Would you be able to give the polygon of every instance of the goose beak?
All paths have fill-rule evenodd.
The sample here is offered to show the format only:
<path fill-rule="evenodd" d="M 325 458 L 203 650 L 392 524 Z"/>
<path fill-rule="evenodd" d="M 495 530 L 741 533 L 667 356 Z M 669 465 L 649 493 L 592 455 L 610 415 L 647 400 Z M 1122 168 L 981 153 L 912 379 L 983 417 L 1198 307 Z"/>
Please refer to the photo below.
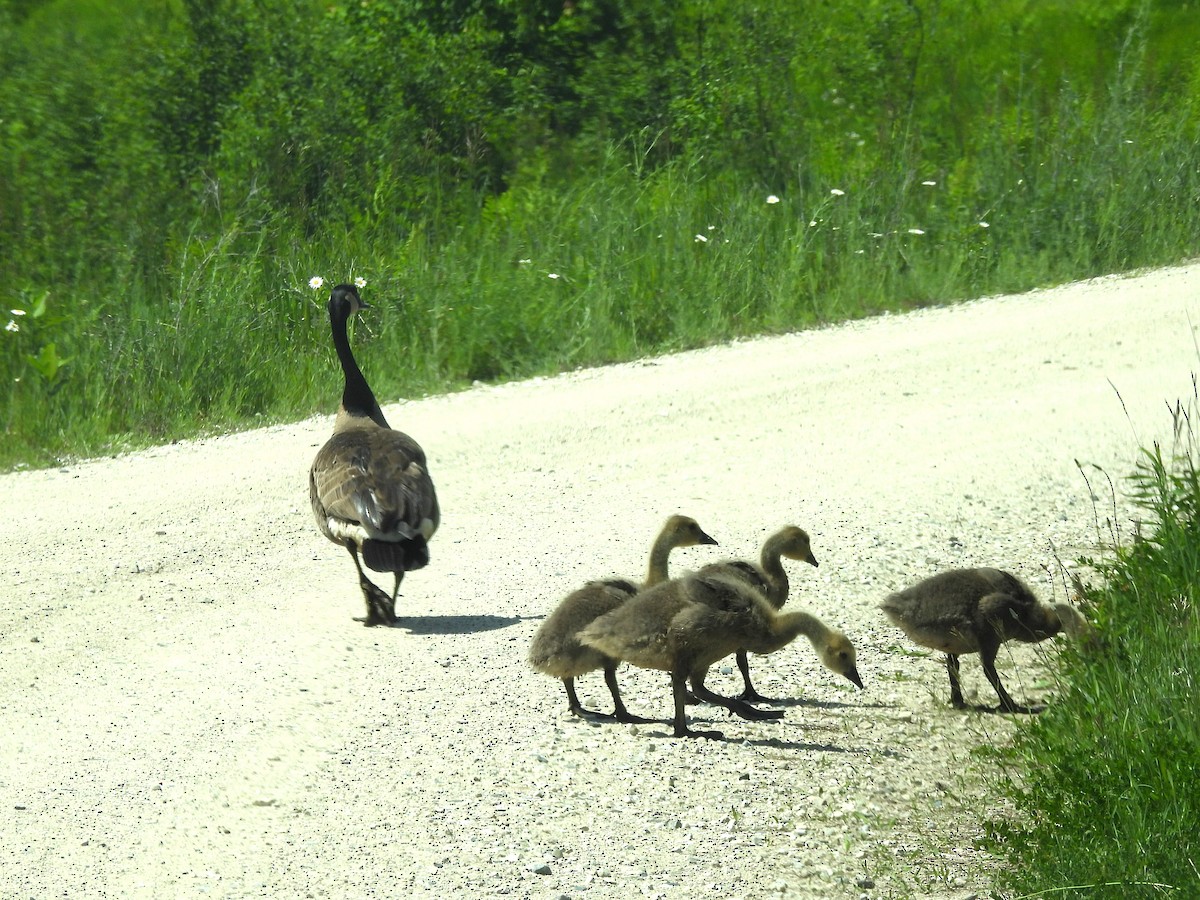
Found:
<path fill-rule="evenodd" d="M 862 682 L 856 667 L 853 667 L 844 675 L 860 689 L 865 689 Z"/>
<path fill-rule="evenodd" d="M 806 557 L 805 561 L 814 567 L 818 567 L 820 565 L 810 550 Z"/>

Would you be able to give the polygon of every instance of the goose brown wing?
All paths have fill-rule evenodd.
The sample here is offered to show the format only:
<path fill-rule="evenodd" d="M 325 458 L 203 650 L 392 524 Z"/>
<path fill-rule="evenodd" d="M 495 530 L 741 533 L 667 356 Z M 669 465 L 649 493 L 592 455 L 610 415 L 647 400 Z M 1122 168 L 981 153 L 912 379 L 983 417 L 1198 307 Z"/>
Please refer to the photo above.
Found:
<path fill-rule="evenodd" d="M 439 521 L 439 512 L 435 489 L 426 467 L 424 453 L 413 439 L 396 430 L 373 428 L 338 432 L 321 448 L 312 466 L 310 482 L 314 510 L 323 527 L 328 517 L 361 524 L 376 534 L 411 537 L 421 533 L 425 522 L 426 538 L 432 535 Z"/>

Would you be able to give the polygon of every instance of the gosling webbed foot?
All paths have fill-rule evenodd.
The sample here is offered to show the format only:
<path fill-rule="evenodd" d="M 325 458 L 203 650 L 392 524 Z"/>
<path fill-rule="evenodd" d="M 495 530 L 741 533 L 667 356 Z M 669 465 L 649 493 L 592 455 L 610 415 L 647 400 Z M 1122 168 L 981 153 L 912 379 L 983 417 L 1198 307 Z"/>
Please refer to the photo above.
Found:
<path fill-rule="evenodd" d="M 996 713 L 1019 714 L 1035 715 L 1044 712 L 1047 707 L 1044 705 L 1034 705 L 1032 706 L 1013 703 L 1008 705 L 1002 704 L 988 711 Z"/>
<path fill-rule="evenodd" d="M 753 703 L 761 702 L 764 703 L 773 703 L 777 701 L 759 694 L 757 690 L 752 687 L 747 687 L 735 698 L 743 701 Z"/>
<path fill-rule="evenodd" d="M 682 728 L 677 727 L 674 732 L 674 737 L 705 738 L 719 740 L 724 738 L 723 732 L 712 730 L 695 730 L 685 726 Z"/>

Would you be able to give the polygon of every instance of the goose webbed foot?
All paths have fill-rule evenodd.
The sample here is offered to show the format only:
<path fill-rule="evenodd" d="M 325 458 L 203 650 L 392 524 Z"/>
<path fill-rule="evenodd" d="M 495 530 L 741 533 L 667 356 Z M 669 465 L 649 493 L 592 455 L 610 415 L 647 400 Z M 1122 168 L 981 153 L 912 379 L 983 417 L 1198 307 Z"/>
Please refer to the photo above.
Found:
<path fill-rule="evenodd" d="M 394 609 L 394 601 L 388 594 L 368 580 L 361 584 L 367 605 L 367 615 L 361 620 L 366 627 L 381 626 L 395 626 L 398 622 Z"/>

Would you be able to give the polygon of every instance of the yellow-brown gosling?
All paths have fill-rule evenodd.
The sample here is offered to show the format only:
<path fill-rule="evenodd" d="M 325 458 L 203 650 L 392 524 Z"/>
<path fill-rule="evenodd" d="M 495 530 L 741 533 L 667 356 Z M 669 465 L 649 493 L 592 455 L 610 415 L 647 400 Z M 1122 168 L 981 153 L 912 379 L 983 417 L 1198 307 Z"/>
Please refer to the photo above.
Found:
<path fill-rule="evenodd" d="M 715 563 L 702 567 L 698 574 L 721 574 L 736 575 L 758 590 L 774 609 L 780 609 L 787 600 L 791 585 L 780 557 L 803 561 L 815 567 L 819 565 L 811 549 L 809 535 L 798 526 L 788 525 L 770 536 L 763 544 L 758 565 L 743 560 L 732 560 Z M 763 701 L 767 699 L 758 693 L 752 683 L 749 672 L 748 656 L 745 650 L 739 650 L 736 655 L 737 664 L 743 678 L 744 688 L 738 699 L 749 701 Z"/>
<path fill-rule="evenodd" d="M 890 595 L 879 607 L 916 644 L 946 653 L 952 706 L 964 709 L 959 670 L 959 656 L 979 652 L 985 674 L 999 697 L 1000 710 L 1011 713 L 1030 713 L 1038 709 L 1016 704 L 1004 688 L 995 667 L 995 661 L 1000 645 L 1006 641 L 1039 642 L 1064 631 L 1071 637 L 1083 637 L 1091 628 L 1078 609 L 1066 603 L 1047 604 L 1040 601 L 1022 581 L 1010 573 L 992 568 L 953 569 L 932 576 L 908 588 Z"/>
<path fill-rule="evenodd" d="M 344 390 L 331 437 L 319 450 L 310 469 L 310 498 L 318 526 L 328 539 L 346 548 L 354 561 L 367 609 L 364 625 L 395 625 L 395 600 L 405 572 L 424 567 L 430 561 L 427 543 L 437 529 L 441 513 L 423 450 L 411 437 L 390 427 L 356 361 L 347 338 L 347 321 L 365 307 L 354 285 L 344 284 L 333 287 L 328 306 L 333 343 L 344 375 Z M 373 571 L 394 573 L 394 587 L 390 596 L 370 581 L 363 569 L 363 563 Z"/>
<path fill-rule="evenodd" d="M 667 520 L 652 546 L 645 581 L 640 585 L 621 579 L 610 579 L 590 582 L 564 598 L 534 634 L 528 660 L 535 670 L 562 680 L 568 697 L 570 712 L 576 715 L 604 715 L 584 708 L 577 697 L 574 682 L 575 677 L 603 668 L 605 680 L 614 700 L 614 712 L 611 717 L 622 722 L 646 721 L 629 713 L 621 698 L 616 678 L 617 661 L 580 642 L 578 632 L 598 617 L 624 604 L 642 588 L 658 584 L 668 579 L 668 558 L 672 550 L 678 547 L 718 543 L 690 517 L 675 514 Z"/>
<path fill-rule="evenodd" d="M 700 699 L 721 705 L 747 720 L 780 719 L 782 712 L 760 710 L 739 699 L 722 697 L 707 689 L 704 682 L 709 667 L 718 660 L 740 650 L 766 654 L 778 650 L 802 634 L 808 636 L 826 666 L 859 684 L 853 645 L 842 635 L 805 612 L 780 613 L 744 580 L 735 576 L 693 574 L 650 587 L 622 606 L 602 616 L 581 631 L 580 640 L 610 657 L 641 667 L 670 672 L 674 703 L 674 736 L 720 737 L 720 732 L 691 731 L 686 721 L 687 683 L 690 678 L 693 690 Z"/>

